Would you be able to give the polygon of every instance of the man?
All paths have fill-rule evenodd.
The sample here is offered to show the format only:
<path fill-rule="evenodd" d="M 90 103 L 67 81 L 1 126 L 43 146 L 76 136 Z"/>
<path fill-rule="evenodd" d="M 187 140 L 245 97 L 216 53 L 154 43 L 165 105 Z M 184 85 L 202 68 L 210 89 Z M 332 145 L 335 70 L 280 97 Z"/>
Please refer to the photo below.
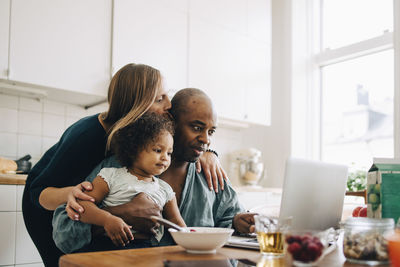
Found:
<path fill-rule="evenodd" d="M 249 227 L 254 226 L 253 216 L 254 214 L 242 213 L 244 210 L 239 203 L 236 192 L 232 188 L 229 183 L 225 182 L 224 190 L 217 193 L 210 191 L 202 173 L 197 173 L 195 169 L 195 163 L 203 152 L 209 147 L 212 137 L 217 128 L 217 116 L 212 104 L 211 100 L 205 93 L 198 89 L 188 88 L 180 91 L 171 99 L 172 107 L 170 111 L 175 120 L 174 150 L 171 165 L 160 177 L 169 184 L 175 192 L 181 214 L 188 226 L 232 227 L 239 232 L 246 233 L 250 232 L 254 229 Z"/>
<path fill-rule="evenodd" d="M 243 233 L 248 233 L 254 231 L 254 223 L 253 214 L 245 213 L 238 201 L 236 193 L 226 181 L 224 190 L 217 193 L 210 189 L 202 173 L 196 172 L 195 163 L 203 152 L 208 148 L 212 137 L 217 127 L 217 117 L 210 98 L 200 89 L 188 88 L 180 91 L 173 97 L 171 113 L 175 119 L 174 151 L 171 164 L 167 171 L 162 174 L 160 178 L 169 183 L 175 192 L 181 214 L 187 226 L 232 227 L 237 231 Z M 66 253 L 75 251 L 77 247 L 85 246 L 85 251 L 108 249 L 110 244 L 103 245 L 104 238 L 92 240 L 91 226 L 70 220 L 63 208 L 58 208 L 54 214 L 53 227 L 54 239 L 58 247 Z M 92 180 L 102 167 L 119 167 L 119 163 L 113 157 L 104 161 L 93 170 L 88 180 Z M 161 241 L 161 245 L 174 244 L 167 233 Z"/>

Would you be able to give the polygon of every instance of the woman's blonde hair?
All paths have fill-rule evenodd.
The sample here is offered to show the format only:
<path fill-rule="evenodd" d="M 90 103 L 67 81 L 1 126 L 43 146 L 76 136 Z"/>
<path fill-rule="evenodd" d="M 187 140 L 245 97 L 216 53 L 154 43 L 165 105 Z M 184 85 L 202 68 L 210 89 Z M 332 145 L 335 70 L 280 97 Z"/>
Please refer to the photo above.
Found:
<path fill-rule="evenodd" d="M 110 83 L 108 93 L 108 98 L 109 108 L 102 118 L 105 123 L 112 126 L 109 130 L 106 148 L 108 152 L 111 148 L 112 139 L 117 131 L 134 122 L 148 110 L 155 100 L 158 88 L 161 86 L 162 80 L 159 70 L 143 64 L 136 64 L 132 63 L 124 66 L 114 75 Z"/>

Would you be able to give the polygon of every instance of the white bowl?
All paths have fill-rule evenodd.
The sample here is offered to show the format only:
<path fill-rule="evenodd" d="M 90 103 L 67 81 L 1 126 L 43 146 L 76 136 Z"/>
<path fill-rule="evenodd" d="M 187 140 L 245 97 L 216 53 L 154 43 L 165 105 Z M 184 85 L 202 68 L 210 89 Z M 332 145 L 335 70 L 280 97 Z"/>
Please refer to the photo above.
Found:
<path fill-rule="evenodd" d="M 177 231 L 177 230 L 170 228 L 169 231 L 176 243 L 186 249 L 187 252 L 192 253 L 202 254 L 211 253 L 215 253 L 217 249 L 223 246 L 227 241 L 235 230 L 228 228 L 199 227 L 189 227 L 188 229 L 195 231 L 189 232 Z"/>

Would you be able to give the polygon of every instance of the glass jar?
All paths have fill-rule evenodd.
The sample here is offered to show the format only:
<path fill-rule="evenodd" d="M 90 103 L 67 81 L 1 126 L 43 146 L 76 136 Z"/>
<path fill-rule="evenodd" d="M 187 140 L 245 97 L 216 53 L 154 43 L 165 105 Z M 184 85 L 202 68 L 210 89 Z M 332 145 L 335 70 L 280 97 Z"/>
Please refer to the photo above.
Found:
<path fill-rule="evenodd" d="M 372 265 L 384 264 L 388 264 L 389 260 L 387 240 L 384 237 L 384 233 L 388 231 L 393 231 L 394 227 L 394 220 L 391 218 L 382 219 L 362 218 L 353 218 L 348 219 L 343 223 L 341 225 L 344 230 L 343 247 L 343 251 L 344 255 L 349 262 Z"/>

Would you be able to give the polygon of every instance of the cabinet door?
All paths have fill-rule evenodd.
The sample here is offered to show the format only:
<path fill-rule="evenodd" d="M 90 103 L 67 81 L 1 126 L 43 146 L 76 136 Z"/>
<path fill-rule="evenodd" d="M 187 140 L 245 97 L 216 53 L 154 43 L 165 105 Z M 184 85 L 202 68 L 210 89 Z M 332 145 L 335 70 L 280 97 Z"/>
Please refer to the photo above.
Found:
<path fill-rule="evenodd" d="M 270 121 L 270 41 L 270 19 L 270 0 L 207 0 L 201 1 L 191 0 L 190 4 L 189 57 L 189 82 L 190 86 L 198 87 L 206 91 L 212 98 L 219 115 L 226 118 L 268 125 Z"/>
<path fill-rule="evenodd" d="M 227 30 L 241 34 L 247 34 L 247 14 L 246 12 L 248 3 L 255 0 L 202 0 L 201 1 L 195 0 L 190 0 L 190 16 L 192 19 L 201 20 L 209 23 L 218 27 L 223 28 Z"/>
<path fill-rule="evenodd" d="M 0 241 L 1 239 L 0 246 L 0 265 L 14 264 L 15 246 L 15 239 L 16 217 L 16 212 L 0 212 Z"/>
<path fill-rule="evenodd" d="M 248 18 L 248 67 L 246 98 L 246 112 L 245 116 L 247 121 L 260 124 L 270 125 L 271 101 L 271 0 L 252 0 L 248 2 L 247 10 Z"/>
<path fill-rule="evenodd" d="M 271 109 L 271 84 L 270 53 L 271 47 L 266 43 L 249 38 L 248 41 L 248 45 L 249 49 L 247 58 L 248 62 L 247 87 L 245 98 L 246 105 L 245 106 L 245 117 L 247 121 L 254 123 L 266 125 L 270 125 Z"/>
<path fill-rule="evenodd" d="M 0 185 L 0 212 L 7 211 L 16 211 L 17 203 L 16 205 L 17 193 L 17 186 L 15 185 Z"/>
<path fill-rule="evenodd" d="M 16 232 L 15 236 L 16 242 L 15 249 L 16 247 L 15 256 L 15 260 L 16 264 L 37 263 L 42 261 L 38 251 L 37 250 L 26 229 L 23 218 L 22 212 L 17 212 L 16 221 Z"/>
<path fill-rule="evenodd" d="M 271 44 L 271 20 L 272 22 L 271 13 L 271 0 L 248 0 L 247 3 L 247 26 L 249 38 L 250 37 L 254 39 L 265 43 L 269 45 Z"/>
<path fill-rule="evenodd" d="M 26 186 L 22 185 L 17 185 L 16 200 L 16 211 L 22 211 L 22 203 L 24 188 Z"/>
<path fill-rule="evenodd" d="M 9 33 L 9 20 L 10 4 L 10 0 L 0 0 L 0 37 L 1 35 L 0 42 L 0 79 L 6 79 L 7 77 L 8 61 L 8 55 Z"/>
<path fill-rule="evenodd" d="M 111 26 L 111 0 L 88 0 L 84 1 L 74 0 L 39 0 L 33 1 L 13 0 L 11 12 L 10 57 L 10 72 L 9 79 L 22 82 L 57 88 L 96 94 L 106 94 L 110 76 Z"/>
<path fill-rule="evenodd" d="M 112 57 L 113 73 L 128 63 L 140 63 L 152 66 L 160 70 L 165 79 L 167 89 L 175 90 L 183 88 L 187 86 L 187 5 L 186 1 L 175 1 L 149 0 L 145 1 L 139 0 L 114 0 L 113 33 L 113 50 Z"/>
<path fill-rule="evenodd" d="M 216 108 L 218 115 L 226 118 L 244 120 L 244 92 L 246 85 L 247 63 L 246 59 L 247 45 L 247 41 L 244 36 L 202 20 L 194 18 L 190 20 L 189 63 L 189 83 L 191 87 L 196 87 L 205 91 L 211 98 Z"/>

